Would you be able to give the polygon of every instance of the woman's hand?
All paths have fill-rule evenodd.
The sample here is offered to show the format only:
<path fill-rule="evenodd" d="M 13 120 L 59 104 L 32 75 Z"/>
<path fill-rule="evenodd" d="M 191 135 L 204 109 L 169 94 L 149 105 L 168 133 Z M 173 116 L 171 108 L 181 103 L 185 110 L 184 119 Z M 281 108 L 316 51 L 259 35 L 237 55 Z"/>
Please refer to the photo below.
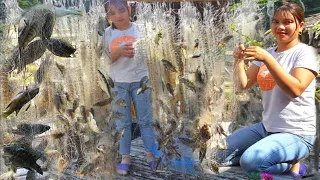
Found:
<path fill-rule="evenodd" d="M 237 62 L 243 60 L 245 56 L 244 53 L 245 48 L 243 44 L 240 44 L 236 46 L 233 52 L 233 57 L 235 58 L 235 62 Z"/>
<path fill-rule="evenodd" d="M 134 50 L 133 45 L 132 43 L 128 43 L 124 45 L 118 48 L 120 48 L 120 56 L 129 58 L 133 58 L 134 54 Z"/>
<path fill-rule="evenodd" d="M 264 61 L 270 56 L 272 55 L 262 48 L 258 46 L 251 46 L 247 48 L 244 51 L 245 59 L 243 60 L 253 61 L 253 60 L 265 62 Z"/>

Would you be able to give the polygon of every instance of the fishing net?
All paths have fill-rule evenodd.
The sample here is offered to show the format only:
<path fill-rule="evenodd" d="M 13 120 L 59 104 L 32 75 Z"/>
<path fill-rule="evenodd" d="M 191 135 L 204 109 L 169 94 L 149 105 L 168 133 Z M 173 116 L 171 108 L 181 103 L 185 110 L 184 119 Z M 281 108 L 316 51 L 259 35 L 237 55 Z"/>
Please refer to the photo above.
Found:
<path fill-rule="evenodd" d="M 231 130 L 229 125 L 239 116 L 240 100 L 245 102 L 246 94 L 239 100 L 232 77 L 232 57 L 230 53 L 235 45 L 242 39 L 228 28 L 234 18 L 227 4 L 216 6 L 211 3 L 197 3 L 181 2 L 178 9 L 170 3 L 139 3 L 131 4 L 135 7 L 133 17 L 141 27 L 143 38 L 134 44 L 136 52 L 135 60 L 146 58 L 149 70 L 152 92 L 152 100 L 154 119 L 165 133 L 165 137 L 158 137 L 162 134 L 155 130 L 157 140 L 168 140 L 164 145 L 157 141 L 157 145 L 162 147 L 153 153 L 158 153 L 158 157 L 163 158 L 161 170 L 167 173 L 171 170 L 186 173 L 201 175 L 203 167 L 212 167 L 216 159 L 215 148 L 226 148 L 225 137 L 215 131 L 218 124 L 229 134 L 239 126 L 235 124 Z M 11 133 L 20 123 L 42 124 L 51 126 L 50 130 L 34 137 L 31 147 L 35 148 L 44 140 L 49 141 L 44 149 L 45 158 L 41 161 L 47 169 L 46 174 L 54 178 L 59 177 L 67 178 L 81 176 L 88 176 L 92 178 L 110 177 L 114 175 L 116 166 L 119 159 L 118 154 L 120 133 L 115 130 L 115 121 L 110 118 L 110 106 L 92 106 L 96 103 L 109 97 L 100 86 L 98 70 L 105 74 L 109 74 L 109 61 L 104 50 L 104 37 L 99 34 L 105 15 L 102 1 L 95 0 L 90 3 L 86 1 L 44 0 L 44 5 L 54 5 L 73 10 L 81 10 L 81 15 L 75 13 L 55 18 L 51 38 L 63 39 L 78 50 L 70 57 L 60 57 L 53 54 L 47 49 L 40 58 L 26 66 L 20 73 L 16 69 L 0 73 L 1 111 L 6 111 L 6 107 L 18 92 L 39 86 L 40 91 L 34 98 L 26 103 L 17 114 L 13 112 L 6 118 L 2 118 L 0 138 L 5 139 L 7 145 L 22 137 Z M 5 21 L 9 24 L 1 41 L 6 53 L 1 52 L 1 65 L 8 60 L 18 42 L 18 32 L 14 29 L 23 13 L 15 1 L 5 0 L 6 12 Z M 205 128 L 204 134 L 213 135 L 200 145 L 206 148 L 206 156 L 199 162 L 199 146 L 193 149 L 177 138 L 206 138 L 203 134 Z M 172 73 L 163 63 L 168 61 L 177 71 Z M 192 163 L 194 171 L 185 171 L 189 167 L 186 162 Z M 1 172 L 7 172 L 9 167 L 1 166 Z M 241 23 L 245 21 L 242 16 Z M 239 13 L 238 19 L 243 14 Z M 100 134 L 100 130 L 106 132 Z"/>

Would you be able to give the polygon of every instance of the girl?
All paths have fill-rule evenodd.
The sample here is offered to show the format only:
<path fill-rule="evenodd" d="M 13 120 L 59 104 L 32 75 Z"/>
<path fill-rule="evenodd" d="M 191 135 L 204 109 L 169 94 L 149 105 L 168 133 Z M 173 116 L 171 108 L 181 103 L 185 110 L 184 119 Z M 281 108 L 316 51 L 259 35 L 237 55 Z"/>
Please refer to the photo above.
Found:
<path fill-rule="evenodd" d="M 151 91 L 148 89 L 141 94 L 137 95 L 137 90 L 139 89 L 140 81 L 143 77 L 148 76 L 148 68 L 145 57 L 134 57 L 135 53 L 134 52 L 133 43 L 140 38 L 139 25 L 136 24 L 130 21 L 130 7 L 125 0 L 109 0 L 104 5 L 108 20 L 112 22 L 111 26 L 108 27 L 105 32 L 107 52 L 111 60 L 110 73 L 111 78 L 115 81 L 115 86 L 112 91 L 117 91 L 117 95 L 113 101 L 121 100 L 125 100 L 127 106 L 121 106 L 113 105 L 113 109 L 125 115 L 125 117 L 119 120 L 116 120 L 117 130 L 124 130 L 124 134 L 120 141 L 120 153 L 122 156 L 122 160 L 117 169 L 118 174 L 127 174 L 131 163 L 130 153 L 131 141 L 131 128 L 132 120 L 130 99 L 132 99 L 135 109 L 146 153 L 146 158 L 149 165 L 153 171 L 155 171 L 156 161 L 151 151 L 155 141 L 153 129 L 153 121 L 152 108 L 150 100 Z"/>
<path fill-rule="evenodd" d="M 218 160 L 221 164 L 228 165 L 239 165 L 248 172 L 262 172 L 278 174 L 290 171 L 294 177 L 301 177 L 306 175 L 307 166 L 298 161 L 307 156 L 312 149 L 316 132 L 315 126 L 316 120 L 315 97 L 315 78 L 318 72 L 317 61 L 317 56 L 313 48 L 299 42 L 299 37 L 304 27 L 304 16 L 302 8 L 296 4 L 290 3 L 286 3 L 277 9 L 274 13 L 271 26 L 272 32 L 276 39 L 279 46 L 265 50 L 256 46 L 251 46 L 246 49 L 242 43 L 235 48 L 233 55 L 235 59 L 235 76 L 239 78 L 240 85 L 242 89 L 248 89 L 257 82 L 262 90 L 263 118 L 262 122 L 253 125 L 235 132 L 227 137 L 228 150 L 218 150 Z M 244 67 L 244 61 L 254 61 L 246 72 Z M 226 160 L 220 158 L 224 155 L 233 157 Z M 234 156 L 230 155 L 234 152 Z"/>

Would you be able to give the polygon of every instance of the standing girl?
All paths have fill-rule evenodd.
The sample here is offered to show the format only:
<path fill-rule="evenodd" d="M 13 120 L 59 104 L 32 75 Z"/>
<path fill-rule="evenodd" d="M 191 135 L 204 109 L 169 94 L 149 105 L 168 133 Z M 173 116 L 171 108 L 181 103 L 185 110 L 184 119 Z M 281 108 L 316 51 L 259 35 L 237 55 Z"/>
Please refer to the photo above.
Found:
<path fill-rule="evenodd" d="M 289 172 L 296 178 L 306 175 L 307 169 L 306 165 L 298 163 L 300 160 L 308 155 L 313 147 L 316 131 L 315 125 L 316 121 L 315 94 L 316 77 L 318 73 L 317 56 L 314 49 L 300 42 L 299 37 L 304 27 L 304 16 L 302 8 L 296 4 L 290 3 L 286 3 L 277 9 L 274 13 L 271 26 L 272 32 L 277 41 L 277 47 L 271 48 L 265 50 L 256 46 L 251 46 L 246 48 L 241 44 L 235 48 L 234 53 L 235 63 L 234 67 L 235 73 L 240 82 L 241 88 L 248 89 L 257 82 L 262 90 L 263 118 L 262 122 L 253 125 L 235 132 L 227 137 L 228 150 L 218 150 L 218 160 L 221 164 L 228 165 L 239 165 L 248 172 L 264 172 L 274 174 Z M 244 61 L 254 61 L 247 71 L 244 70 Z M 223 155 L 228 156 L 234 154 L 232 158 L 222 159 Z"/>
<path fill-rule="evenodd" d="M 137 90 L 139 89 L 140 81 L 144 76 L 149 76 L 147 63 L 145 57 L 134 57 L 135 55 L 133 43 L 141 38 L 139 25 L 130 21 L 130 16 L 131 10 L 126 1 L 122 0 L 108 0 L 104 5 L 108 20 L 112 21 L 112 25 L 107 28 L 105 32 L 107 53 L 111 60 L 110 73 L 111 78 L 115 81 L 115 86 L 112 91 L 117 91 L 117 95 L 113 101 L 117 103 L 117 100 L 125 100 L 127 106 L 121 106 L 113 105 L 113 109 L 123 114 L 125 117 L 119 120 L 116 120 L 117 130 L 124 130 L 124 134 L 120 141 L 120 153 L 122 156 L 122 160 L 117 169 L 118 174 L 127 174 L 131 163 L 130 153 L 131 141 L 131 128 L 132 120 L 130 99 L 132 99 L 135 109 L 146 153 L 146 158 L 149 165 L 153 171 L 155 170 L 156 162 L 151 151 L 155 141 L 153 129 L 153 122 L 152 107 L 150 97 L 151 92 L 150 89 L 144 91 L 144 93 L 137 95 Z"/>

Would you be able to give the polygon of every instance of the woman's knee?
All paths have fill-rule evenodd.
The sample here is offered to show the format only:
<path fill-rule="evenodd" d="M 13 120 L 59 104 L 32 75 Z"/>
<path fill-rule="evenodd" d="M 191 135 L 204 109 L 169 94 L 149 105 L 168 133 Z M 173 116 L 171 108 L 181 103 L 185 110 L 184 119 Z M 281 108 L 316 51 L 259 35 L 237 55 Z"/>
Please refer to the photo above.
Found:
<path fill-rule="evenodd" d="M 267 167 L 265 167 L 263 162 L 264 162 L 266 157 L 260 152 L 260 153 L 257 151 L 245 151 L 241 157 L 240 160 L 240 164 L 241 168 L 245 170 L 247 172 L 265 172 L 265 169 L 267 169 Z"/>

